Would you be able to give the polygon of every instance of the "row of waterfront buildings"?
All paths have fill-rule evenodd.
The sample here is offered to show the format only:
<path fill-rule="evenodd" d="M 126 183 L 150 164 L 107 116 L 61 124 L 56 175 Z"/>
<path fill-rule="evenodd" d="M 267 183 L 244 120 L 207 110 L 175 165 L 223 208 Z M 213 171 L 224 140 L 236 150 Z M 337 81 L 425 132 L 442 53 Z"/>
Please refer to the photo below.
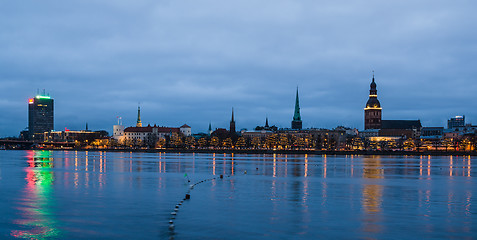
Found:
<path fill-rule="evenodd" d="M 62 142 L 91 141 L 95 139 L 108 139 L 121 143 L 128 143 L 154 142 L 172 137 L 193 137 L 197 139 L 215 137 L 222 139 L 230 138 L 235 141 L 240 137 L 251 139 L 256 138 L 265 139 L 275 134 L 290 135 L 301 138 L 310 137 L 314 139 L 332 139 L 338 147 L 349 139 L 357 137 L 373 141 L 394 141 L 408 139 L 434 140 L 445 139 L 457 139 L 467 135 L 476 135 L 477 126 L 465 123 L 465 116 L 459 116 L 449 119 L 447 128 L 441 127 L 422 127 L 420 120 L 382 120 L 382 108 L 378 98 L 376 81 L 375 83 L 374 73 L 370 86 L 369 98 L 364 109 L 364 130 L 360 131 L 345 127 L 338 127 L 334 129 L 319 129 L 313 128 L 303 129 L 300 108 L 298 89 L 296 95 L 294 112 L 290 128 L 279 128 L 275 126 L 269 126 L 267 117 L 264 126 L 258 126 L 252 131 L 245 130 L 237 131 L 233 108 L 229 129 L 222 128 L 212 129 L 209 123 L 209 132 L 193 134 L 190 125 L 184 124 L 179 127 L 169 127 L 154 125 L 143 126 L 141 120 L 141 110 L 138 106 L 138 112 L 136 126 L 125 127 L 118 117 L 118 124 L 113 126 L 113 132 L 111 137 L 106 131 L 89 131 L 87 125 L 85 130 L 73 131 L 66 129 L 62 131 L 54 131 L 54 101 L 51 97 L 44 93 L 29 99 L 28 129 L 20 134 L 23 139 L 39 142 Z"/>

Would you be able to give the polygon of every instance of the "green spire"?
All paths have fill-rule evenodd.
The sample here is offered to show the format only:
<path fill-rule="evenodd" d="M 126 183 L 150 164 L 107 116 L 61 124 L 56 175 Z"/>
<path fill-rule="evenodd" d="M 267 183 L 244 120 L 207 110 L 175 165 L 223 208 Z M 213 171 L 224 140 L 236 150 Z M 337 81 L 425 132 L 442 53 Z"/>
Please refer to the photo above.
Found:
<path fill-rule="evenodd" d="M 300 112 L 299 101 L 298 88 L 297 86 L 296 99 L 295 108 L 293 120 L 296 121 L 301 121 L 301 117 Z"/>

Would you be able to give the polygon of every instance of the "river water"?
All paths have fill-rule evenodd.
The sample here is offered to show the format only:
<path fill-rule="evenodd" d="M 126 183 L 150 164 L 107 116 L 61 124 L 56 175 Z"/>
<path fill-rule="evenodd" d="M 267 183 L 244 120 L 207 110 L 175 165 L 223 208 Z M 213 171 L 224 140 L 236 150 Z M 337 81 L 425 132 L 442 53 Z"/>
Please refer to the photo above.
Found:
<path fill-rule="evenodd" d="M 424 239 L 477 239 L 476 180 L 476 158 L 465 156 L 349 156 L 257 154 L 203 154 L 60 151 L 0 151 L 0 239 Z M 190 193 L 190 199 L 183 201 L 186 193 Z M 182 201 L 177 212 L 173 209 Z M 174 227 L 170 228 L 170 219 Z"/>

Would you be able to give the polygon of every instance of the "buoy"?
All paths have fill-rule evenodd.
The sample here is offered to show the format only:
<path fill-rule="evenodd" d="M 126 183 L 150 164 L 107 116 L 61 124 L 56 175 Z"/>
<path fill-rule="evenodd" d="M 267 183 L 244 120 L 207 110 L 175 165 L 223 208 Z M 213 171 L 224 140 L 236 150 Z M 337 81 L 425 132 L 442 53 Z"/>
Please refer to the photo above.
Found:
<path fill-rule="evenodd" d="M 190 199 L 190 194 L 186 194 L 185 197 L 185 199 Z"/>
<path fill-rule="evenodd" d="M 172 224 L 173 224 L 173 220 L 170 220 L 169 223 Z"/>
<path fill-rule="evenodd" d="M 244 174 L 247 174 L 247 171 L 245 169 Z"/>
<path fill-rule="evenodd" d="M 171 212 L 171 215 L 176 215 L 176 212 Z"/>
<path fill-rule="evenodd" d="M 174 210 L 176 213 L 179 209 L 180 208 L 175 208 Z"/>
<path fill-rule="evenodd" d="M 170 224 L 169 227 L 169 229 L 172 229 L 170 230 L 174 229 L 174 224 Z"/>
<path fill-rule="evenodd" d="M 220 178 L 223 179 L 223 175 L 220 175 Z"/>

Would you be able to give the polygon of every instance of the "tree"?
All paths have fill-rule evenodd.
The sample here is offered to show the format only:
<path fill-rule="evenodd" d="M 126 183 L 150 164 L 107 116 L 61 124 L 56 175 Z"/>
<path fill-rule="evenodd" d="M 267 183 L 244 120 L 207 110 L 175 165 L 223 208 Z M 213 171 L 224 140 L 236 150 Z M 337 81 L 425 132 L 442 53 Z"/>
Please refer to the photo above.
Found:
<path fill-rule="evenodd" d="M 279 139 L 278 145 L 281 146 L 282 149 L 288 149 L 289 147 L 289 143 L 288 138 L 286 134 L 280 134 Z"/>
<path fill-rule="evenodd" d="M 219 138 L 215 136 L 213 137 L 212 137 L 210 141 L 210 145 L 215 148 L 216 148 L 218 147 L 220 142 L 219 143 Z"/>
<path fill-rule="evenodd" d="M 445 148 L 446 153 L 450 147 L 451 148 L 453 144 L 452 141 L 452 139 L 450 138 L 445 138 L 441 140 L 442 142 L 442 144 Z"/>
<path fill-rule="evenodd" d="M 415 148 L 415 144 L 413 139 L 409 138 L 410 139 L 405 140 L 403 144 L 405 149 L 408 150 L 414 151 Z"/>
<path fill-rule="evenodd" d="M 463 151 L 470 151 L 471 143 L 467 137 L 466 137 L 462 139 L 460 145 Z"/>
<path fill-rule="evenodd" d="M 356 137 L 352 138 L 352 140 L 351 145 L 353 150 L 358 150 L 362 149 L 364 144 L 363 143 L 362 139 L 359 137 Z"/>
<path fill-rule="evenodd" d="M 164 148 L 166 144 L 166 139 L 164 138 L 160 138 L 156 143 L 155 147 L 158 148 Z"/>
<path fill-rule="evenodd" d="M 269 135 L 266 139 L 265 142 L 266 148 L 271 149 L 275 149 L 277 146 L 278 140 L 277 142 L 278 137 L 278 134 L 271 134 L 273 135 Z"/>
<path fill-rule="evenodd" d="M 311 134 L 307 134 L 309 135 L 306 135 L 304 139 L 305 143 L 305 147 L 308 148 L 314 147 L 313 146 L 313 136 Z"/>
<path fill-rule="evenodd" d="M 191 136 L 189 136 L 185 138 L 185 147 L 189 149 L 192 148 L 196 147 L 195 146 L 195 138 Z"/>
<path fill-rule="evenodd" d="M 182 137 L 177 133 L 172 133 L 171 138 L 171 140 L 170 141 L 172 146 L 177 148 L 182 146 L 183 144 Z"/>
<path fill-rule="evenodd" d="M 200 138 L 198 142 L 199 146 L 199 147 L 203 148 L 207 147 L 208 142 L 206 138 L 205 137 L 201 137 L 203 138 Z"/>
<path fill-rule="evenodd" d="M 156 134 L 148 133 L 144 141 L 144 144 L 149 148 L 154 148 L 158 139 L 157 135 Z"/>
<path fill-rule="evenodd" d="M 118 147 L 120 145 L 119 141 L 113 138 L 111 138 L 111 140 L 109 142 L 108 147 L 111 148 Z"/>
<path fill-rule="evenodd" d="M 235 145 L 236 145 L 237 148 L 242 149 L 246 147 L 246 142 L 244 137 L 239 137 Z"/>
<path fill-rule="evenodd" d="M 258 137 L 254 137 L 251 142 L 252 147 L 255 149 L 256 149 L 260 148 L 261 144 L 261 139 Z"/>
<path fill-rule="evenodd" d="M 142 146 L 143 142 L 141 139 L 132 139 L 132 147 L 136 148 Z"/>
<path fill-rule="evenodd" d="M 295 148 L 303 149 L 302 148 L 304 147 L 305 143 L 304 139 L 301 137 L 297 137 L 294 139 L 294 143 L 293 144 Z"/>
<path fill-rule="evenodd" d="M 223 139 L 222 146 L 227 149 L 231 149 L 233 145 L 232 139 L 229 137 L 228 139 L 227 137 L 224 141 Z"/>

